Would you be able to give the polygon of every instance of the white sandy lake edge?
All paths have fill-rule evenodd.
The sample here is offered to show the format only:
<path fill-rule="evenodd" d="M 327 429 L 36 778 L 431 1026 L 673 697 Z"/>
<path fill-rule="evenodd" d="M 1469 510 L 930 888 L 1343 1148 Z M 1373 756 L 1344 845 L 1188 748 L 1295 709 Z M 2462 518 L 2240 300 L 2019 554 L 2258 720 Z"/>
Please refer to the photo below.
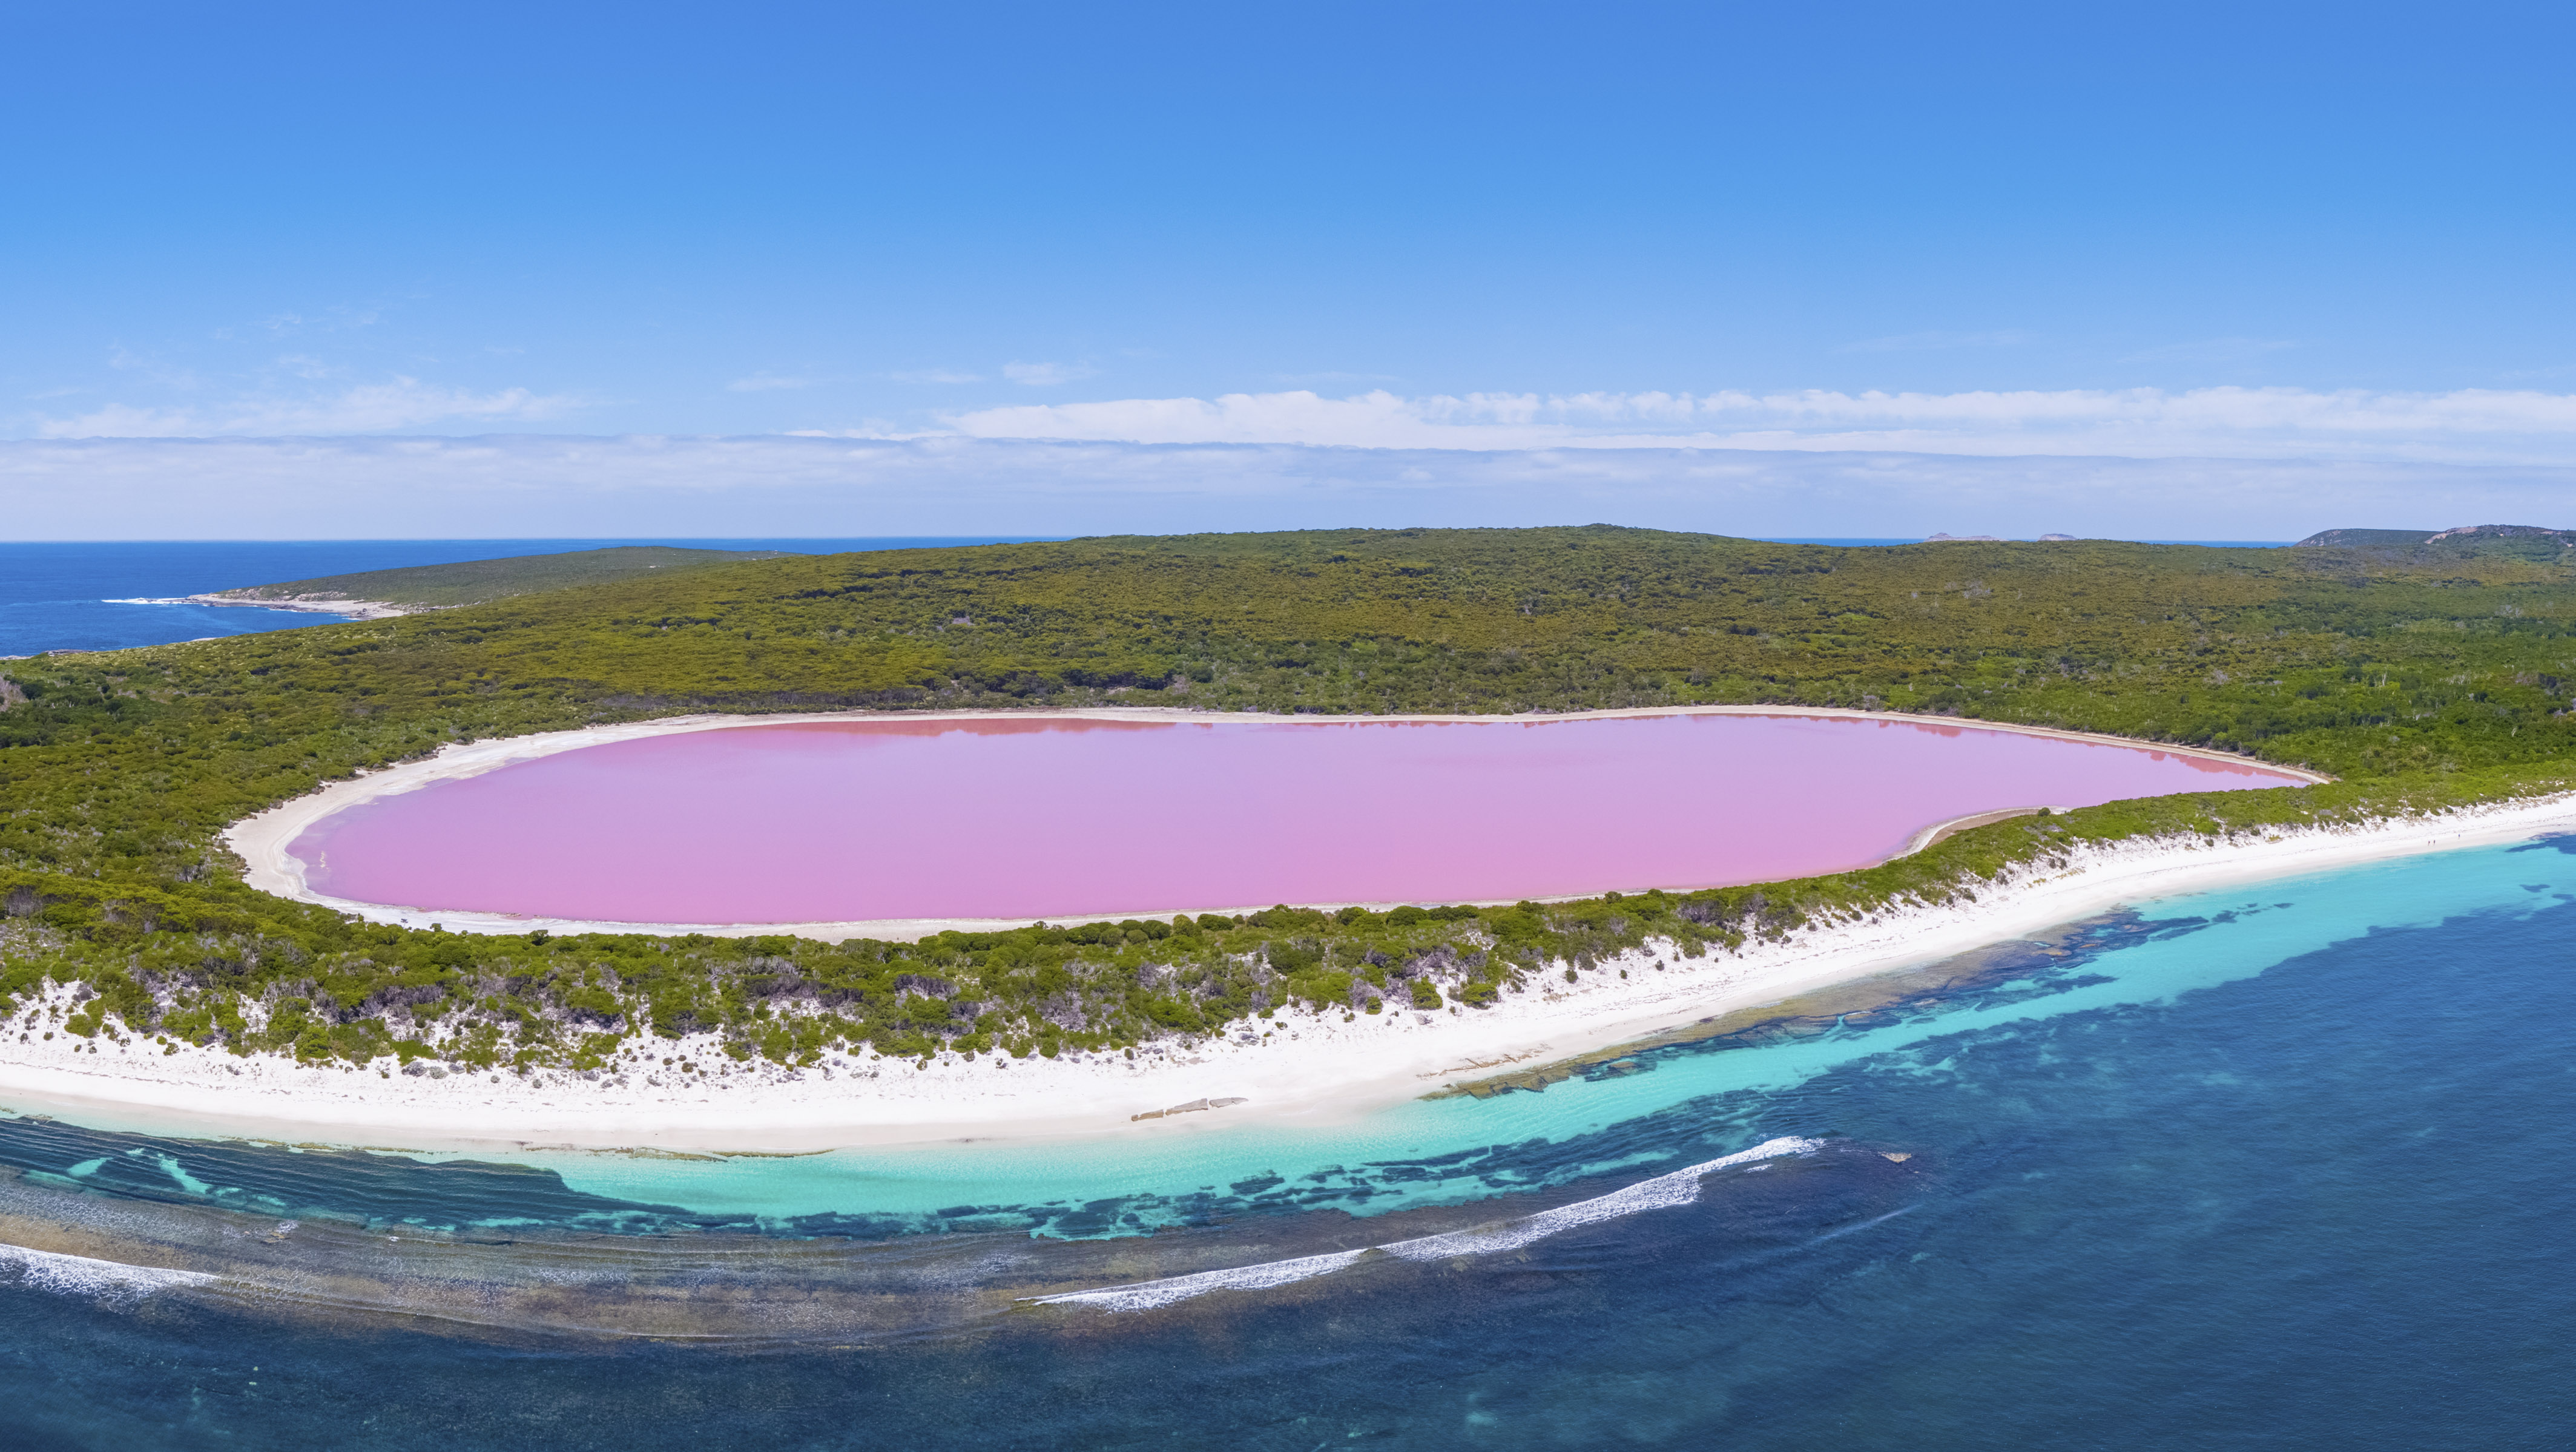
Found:
<path fill-rule="evenodd" d="M 246 863 L 245 882 L 255 889 L 374 921 L 488 934 L 631 932 L 722 936 L 789 935 L 831 942 L 860 937 L 891 941 L 913 940 L 947 930 L 994 931 L 1027 926 L 1028 919 L 901 919 L 753 924 L 615 922 L 421 908 L 334 898 L 309 888 L 303 863 L 287 849 L 305 830 L 334 813 L 443 782 L 464 779 L 566 751 L 662 735 L 787 724 L 1068 719 L 1166 724 L 1324 725 L 1379 722 L 1501 724 L 1692 715 L 1766 716 L 1903 723 L 1963 731 L 1991 731 L 2163 752 L 2279 774 L 2297 783 L 2331 780 L 2320 774 L 2208 750 L 2050 728 L 1886 712 L 1766 706 L 1704 706 L 1643 708 L 1515 716 L 1440 715 L 1296 717 L 1149 707 L 1027 711 L 881 712 L 685 716 L 449 745 L 429 757 L 332 783 L 235 824 L 221 838 Z M 1176 912 L 1246 914 L 1272 905 L 1252 904 L 1109 904 L 1064 918 L 1069 921 L 1173 916 Z M 1917 850 L 1949 823 L 1923 828 L 1904 851 Z M 1394 902 L 1370 902 L 1360 906 L 1391 908 Z M 1300 903 L 1329 909 L 1351 905 Z"/>
<path fill-rule="evenodd" d="M 2224 839 L 2163 840 L 2075 850 L 2062 865 L 2029 869 L 1956 906 L 1910 907 L 1695 961 L 1648 947 L 1569 984 L 1545 977 L 1487 1010 L 1357 1017 L 1282 1010 L 1265 1042 L 1210 1041 L 1190 1050 L 1043 1059 L 840 1060 L 830 1071 L 730 1066 L 706 1035 L 679 1046 L 678 1056 L 721 1069 L 716 1083 L 663 1070 L 590 1080 L 557 1073 L 414 1077 L 185 1048 L 168 1055 L 141 1037 L 88 1054 L 69 1037 L 0 1044 L 0 1104 L 110 1127 L 436 1150 L 508 1147 L 787 1152 L 969 1139 L 1022 1141 L 1203 1133 L 1257 1124 L 1326 1129 L 1514 1061 L 1535 1065 L 1870 975 L 1896 971 L 2145 900 L 2413 854 L 2510 842 L 2576 828 L 2576 794 L 2374 823 Z M 1242 1101 L 1222 1109 L 1136 1123 L 1129 1116 L 1205 1098 Z"/>

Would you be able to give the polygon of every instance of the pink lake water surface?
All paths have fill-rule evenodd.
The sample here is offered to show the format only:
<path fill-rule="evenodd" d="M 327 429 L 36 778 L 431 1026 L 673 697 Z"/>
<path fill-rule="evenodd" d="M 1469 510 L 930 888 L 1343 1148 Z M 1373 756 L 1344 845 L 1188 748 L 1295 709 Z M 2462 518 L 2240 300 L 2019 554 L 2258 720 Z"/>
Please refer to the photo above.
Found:
<path fill-rule="evenodd" d="M 2300 784 L 2276 771 L 2162 751 L 1899 721 L 1799 717 L 1680 716 L 1499 722 L 1140 723 L 1038 718 L 785 724 L 681 733 L 577 749 L 373 802 L 323 819 L 290 845 L 314 889 L 341 899 L 418 908 L 622 922 L 776 923 L 948 917 L 1049 918 L 1298 903 L 1504 900 L 1771 880 L 1851 869 L 1890 857 L 1921 827 L 1985 810 Z"/>

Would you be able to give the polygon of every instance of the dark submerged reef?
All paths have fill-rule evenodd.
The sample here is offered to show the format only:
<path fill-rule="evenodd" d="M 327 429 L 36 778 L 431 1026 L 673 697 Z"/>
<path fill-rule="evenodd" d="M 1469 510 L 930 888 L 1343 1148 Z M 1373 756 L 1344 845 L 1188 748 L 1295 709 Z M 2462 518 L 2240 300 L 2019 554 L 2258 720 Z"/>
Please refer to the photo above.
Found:
<path fill-rule="evenodd" d="M 1598 527 L 1573 529 L 1353 531 L 1098 540 L 768 560 L 526 595 L 432 614 L 203 643 L 12 661 L 0 680 L 0 996 L 18 1031 L 142 1037 L 353 1063 L 437 1057 L 474 1066 L 594 1072 L 634 1040 L 712 1030 L 735 1057 L 806 1065 L 843 1043 L 891 1054 L 1099 1051 L 1235 1031 L 1291 1002 L 1354 1013 L 1484 1006 L 1541 971 L 1591 972 L 1605 955 L 1644 946 L 1692 957 L 1899 903 L 1973 897 L 2005 869 L 2132 837 L 2252 833 L 2513 798 L 2568 787 L 2576 575 L 2555 558 L 2061 543 L 1838 549 Z M 369 925 L 248 890 L 214 836 L 226 823 L 335 779 L 470 740 L 688 712 L 1162 705 L 1276 712 L 1520 712 L 1716 703 L 1882 708 L 2105 732 L 2226 750 L 2340 775 L 2331 786 L 2151 799 L 1979 827 L 1879 869 L 1756 887 L 1606 896 L 1589 902 L 1056 925 L 903 943 L 617 936 L 486 938 Z M 75 1012 L 39 1022 L 25 996 L 46 981 L 79 985 Z M 1223 804 L 1148 800 L 1100 803 L 1185 820 Z M 1369 822 L 1367 802 L 1345 803 L 1357 830 L 1430 829 Z"/>

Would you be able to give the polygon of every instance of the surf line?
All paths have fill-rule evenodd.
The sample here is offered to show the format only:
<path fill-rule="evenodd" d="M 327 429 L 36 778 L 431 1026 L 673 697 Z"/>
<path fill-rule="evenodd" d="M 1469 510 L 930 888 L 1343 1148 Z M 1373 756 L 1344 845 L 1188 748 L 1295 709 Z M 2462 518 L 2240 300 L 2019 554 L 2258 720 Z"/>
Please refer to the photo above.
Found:
<path fill-rule="evenodd" d="M 111 1304 L 126 1305 L 165 1288 L 206 1286 L 222 1279 L 214 1273 L 171 1268 L 142 1266 L 0 1243 L 0 1270 L 15 1270 L 20 1283 L 64 1294 L 87 1296 Z"/>
<path fill-rule="evenodd" d="M 1114 1313 L 1155 1309 L 1219 1289 L 1262 1290 L 1333 1273 L 1377 1253 L 1417 1263 L 1511 1250 L 1564 1231 L 1649 1210 L 1689 1205 L 1700 1197 L 1702 1176 L 1723 1168 L 1815 1153 L 1824 1141 L 1784 1135 L 1748 1149 L 1642 1181 L 1608 1194 L 1493 1225 L 1356 1249 L 1111 1287 L 1019 1298 L 1028 1303 L 1096 1305 Z"/>

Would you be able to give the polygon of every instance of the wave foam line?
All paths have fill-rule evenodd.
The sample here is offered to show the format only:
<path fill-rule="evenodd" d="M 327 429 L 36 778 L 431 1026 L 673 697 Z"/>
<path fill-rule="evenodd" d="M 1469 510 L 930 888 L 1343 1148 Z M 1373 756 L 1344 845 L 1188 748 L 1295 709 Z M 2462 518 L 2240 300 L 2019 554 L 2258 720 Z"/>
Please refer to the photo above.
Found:
<path fill-rule="evenodd" d="M 1336 1272 L 1375 1252 L 1419 1263 L 1516 1249 L 1557 1233 L 1651 1210 L 1686 1206 L 1700 1198 L 1702 1177 L 1723 1168 L 1816 1152 L 1824 1142 L 1790 1135 L 1771 1139 L 1748 1149 L 1639 1182 L 1609 1194 L 1555 1208 L 1496 1225 L 1325 1254 L 1096 1289 L 1022 1298 L 1037 1304 L 1086 1304 L 1116 1313 L 1149 1310 L 1218 1290 L 1263 1290 Z"/>
<path fill-rule="evenodd" d="M 0 1270 L 15 1270 L 21 1284 L 68 1295 L 79 1295 L 120 1303 L 129 1303 L 166 1288 L 205 1285 L 220 1279 L 213 1273 L 133 1265 L 0 1243 Z"/>

